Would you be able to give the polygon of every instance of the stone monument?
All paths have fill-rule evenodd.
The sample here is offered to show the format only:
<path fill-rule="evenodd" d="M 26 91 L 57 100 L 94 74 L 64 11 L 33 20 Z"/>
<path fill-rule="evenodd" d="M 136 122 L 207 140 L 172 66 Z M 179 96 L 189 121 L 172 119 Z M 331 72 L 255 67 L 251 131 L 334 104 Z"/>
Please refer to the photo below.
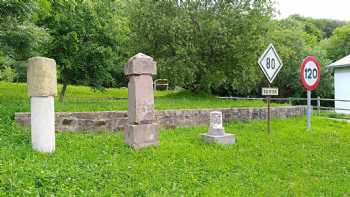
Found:
<path fill-rule="evenodd" d="M 209 143 L 224 144 L 234 144 L 235 142 L 235 137 L 233 134 L 229 134 L 225 133 L 223 126 L 222 116 L 222 112 L 218 111 L 212 111 L 214 112 L 210 112 L 210 126 L 208 132 L 204 134 L 202 134 L 202 138 Z"/>
<path fill-rule="evenodd" d="M 57 94 L 56 62 L 52 59 L 41 57 L 33 57 L 28 60 L 27 76 L 28 94 L 30 96 L 31 110 L 31 129 L 32 149 L 41 152 L 51 153 L 55 151 L 55 119 L 54 102 L 54 98 Z"/>
<path fill-rule="evenodd" d="M 154 62 L 152 57 L 140 53 L 129 59 L 124 68 L 124 72 L 128 79 L 128 122 L 125 133 L 125 143 L 131 146 L 135 149 L 141 149 L 150 146 L 159 145 L 159 126 L 155 120 L 154 100 L 153 87 L 153 82 L 152 75 L 156 75 L 156 62 Z"/>

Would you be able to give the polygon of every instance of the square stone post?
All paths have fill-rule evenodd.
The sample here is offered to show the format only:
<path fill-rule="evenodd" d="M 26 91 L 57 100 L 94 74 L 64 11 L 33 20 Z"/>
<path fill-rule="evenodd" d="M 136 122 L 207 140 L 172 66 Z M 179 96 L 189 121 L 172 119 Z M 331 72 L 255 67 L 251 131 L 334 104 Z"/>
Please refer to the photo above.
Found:
<path fill-rule="evenodd" d="M 156 75 L 156 62 L 154 62 L 152 57 L 140 53 L 129 59 L 124 68 L 124 74 L 129 78 L 128 87 L 128 123 L 125 132 L 125 143 L 130 145 L 135 149 L 141 149 L 150 146 L 159 145 L 159 127 L 155 120 L 153 85 L 152 75 Z"/>
<path fill-rule="evenodd" d="M 28 60 L 27 77 L 28 95 L 30 96 L 31 110 L 31 133 L 32 145 L 32 149 L 40 152 L 51 153 L 55 151 L 55 120 L 54 101 L 54 97 L 57 93 L 56 61 L 52 59 L 41 57 L 33 57 Z"/>

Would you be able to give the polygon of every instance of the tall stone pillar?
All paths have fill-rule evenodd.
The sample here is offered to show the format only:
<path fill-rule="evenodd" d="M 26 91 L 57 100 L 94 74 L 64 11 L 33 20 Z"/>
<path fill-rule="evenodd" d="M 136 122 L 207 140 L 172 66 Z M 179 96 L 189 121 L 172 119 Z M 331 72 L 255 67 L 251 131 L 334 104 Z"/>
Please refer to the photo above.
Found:
<path fill-rule="evenodd" d="M 135 149 L 141 149 L 150 146 L 159 145 L 159 126 L 155 120 L 154 100 L 153 87 L 153 82 L 152 75 L 156 75 L 156 62 L 154 62 L 152 57 L 140 53 L 129 59 L 124 68 L 124 74 L 129 78 L 128 87 L 128 122 L 125 133 L 125 143 L 130 145 Z"/>
<path fill-rule="evenodd" d="M 28 94 L 30 96 L 31 108 L 31 129 L 32 149 L 41 152 L 51 153 L 55 151 L 55 122 L 54 101 L 54 97 L 57 93 L 56 61 L 52 59 L 41 57 L 33 57 L 28 60 L 27 76 Z"/>

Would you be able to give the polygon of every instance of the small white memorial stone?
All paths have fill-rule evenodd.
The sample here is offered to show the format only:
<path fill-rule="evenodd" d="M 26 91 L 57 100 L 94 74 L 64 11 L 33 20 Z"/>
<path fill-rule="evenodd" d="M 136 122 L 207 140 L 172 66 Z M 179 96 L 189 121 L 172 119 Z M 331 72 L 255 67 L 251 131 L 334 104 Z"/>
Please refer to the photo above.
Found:
<path fill-rule="evenodd" d="M 235 136 L 232 134 L 226 134 L 222 125 L 222 112 L 218 111 L 212 111 L 214 112 L 210 112 L 210 126 L 207 134 L 202 134 L 202 138 L 209 143 L 226 144 L 235 144 Z"/>

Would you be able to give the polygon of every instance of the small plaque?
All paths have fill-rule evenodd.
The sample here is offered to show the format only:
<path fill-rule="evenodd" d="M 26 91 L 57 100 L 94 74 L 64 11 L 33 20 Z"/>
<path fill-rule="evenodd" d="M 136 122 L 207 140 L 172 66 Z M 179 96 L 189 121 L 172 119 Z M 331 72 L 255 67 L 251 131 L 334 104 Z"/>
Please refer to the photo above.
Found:
<path fill-rule="evenodd" d="M 265 96 L 275 96 L 279 95 L 279 89 L 277 88 L 262 88 L 262 95 Z"/>

